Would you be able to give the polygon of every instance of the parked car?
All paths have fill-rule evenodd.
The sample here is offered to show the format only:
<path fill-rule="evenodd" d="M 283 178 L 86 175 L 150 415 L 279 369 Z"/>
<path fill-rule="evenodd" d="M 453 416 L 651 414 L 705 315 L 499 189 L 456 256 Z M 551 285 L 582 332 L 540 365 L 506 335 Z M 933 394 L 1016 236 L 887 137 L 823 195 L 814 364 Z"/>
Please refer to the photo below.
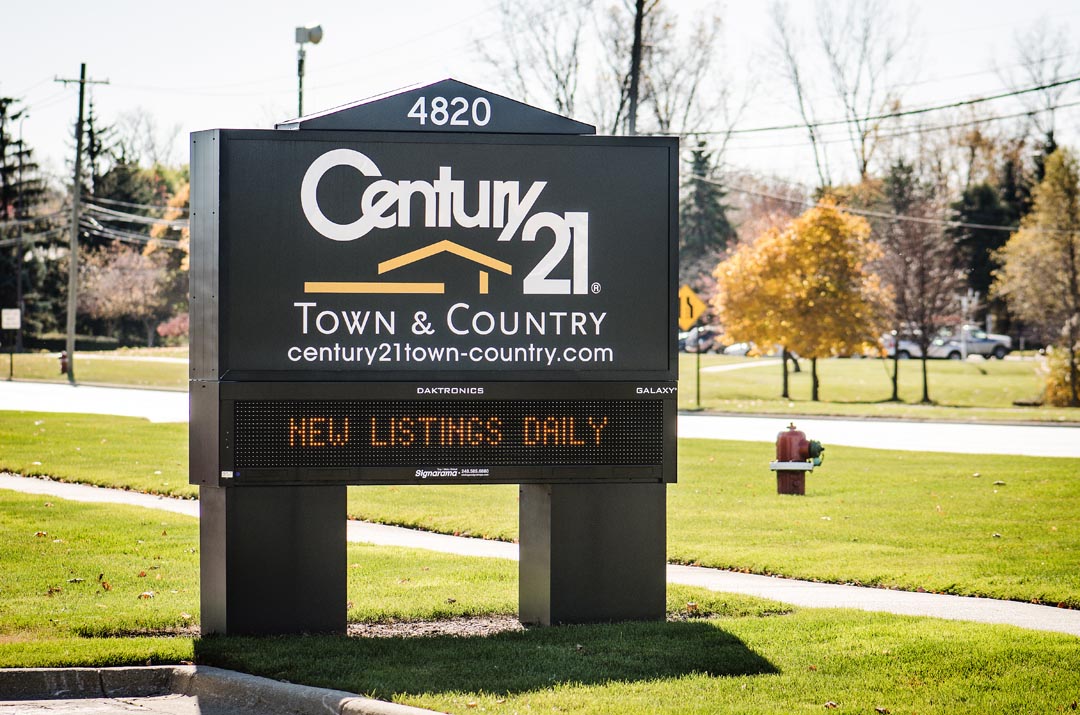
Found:
<path fill-rule="evenodd" d="M 882 336 L 882 343 L 884 347 L 886 356 L 890 358 L 895 357 L 899 359 L 922 358 L 922 351 L 918 343 L 915 335 L 909 334 L 901 334 L 897 340 L 897 331 L 894 330 Z"/>
<path fill-rule="evenodd" d="M 964 325 L 961 332 L 945 330 L 932 342 L 928 351 L 928 356 L 934 358 L 942 358 L 958 360 L 964 356 L 965 346 L 967 355 L 980 355 L 988 359 L 992 357 L 998 359 L 1002 359 L 1012 350 L 1012 342 L 1010 336 L 988 333 L 973 325 Z"/>
<path fill-rule="evenodd" d="M 692 353 L 721 352 L 723 347 L 720 341 L 721 331 L 717 326 L 702 325 L 679 335 L 679 349 L 685 352 Z"/>
<path fill-rule="evenodd" d="M 738 342 L 724 348 L 723 350 L 723 354 L 737 356 L 745 356 L 756 346 L 751 342 Z"/>

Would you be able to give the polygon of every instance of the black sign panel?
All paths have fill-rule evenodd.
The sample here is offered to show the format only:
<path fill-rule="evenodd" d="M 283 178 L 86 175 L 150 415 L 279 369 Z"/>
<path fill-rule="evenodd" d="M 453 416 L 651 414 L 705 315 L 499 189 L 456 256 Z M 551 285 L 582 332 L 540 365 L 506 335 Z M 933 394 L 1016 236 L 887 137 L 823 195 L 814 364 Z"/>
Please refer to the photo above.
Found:
<path fill-rule="evenodd" d="M 589 137 L 458 137 L 451 143 L 436 137 L 358 132 L 224 132 L 220 132 L 220 373 L 223 379 L 375 380 L 386 379 L 672 380 L 677 375 L 674 336 L 674 202 L 675 140 Z"/>
<path fill-rule="evenodd" d="M 674 435 L 675 387 L 671 383 L 637 384 L 603 383 L 582 391 L 580 383 L 363 384 L 303 383 L 276 384 L 234 383 L 223 390 L 220 411 L 224 447 L 221 462 L 224 477 L 235 484 L 300 483 L 384 484 L 597 481 L 674 481 L 675 445 Z"/>

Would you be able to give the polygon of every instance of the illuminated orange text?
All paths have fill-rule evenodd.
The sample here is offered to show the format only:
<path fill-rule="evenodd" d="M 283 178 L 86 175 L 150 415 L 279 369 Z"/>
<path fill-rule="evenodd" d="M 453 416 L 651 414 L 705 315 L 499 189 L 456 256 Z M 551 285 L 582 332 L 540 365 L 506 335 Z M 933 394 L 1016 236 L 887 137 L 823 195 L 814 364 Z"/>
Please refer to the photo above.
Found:
<path fill-rule="evenodd" d="M 309 417 L 297 419 L 290 417 L 288 430 L 289 440 L 289 446 L 313 447 L 332 446 L 342 446 L 348 443 L 350 434 L 349 418 L 340 418 L 336 422 L 334 417 Z"/>
<path fill-rule="evenodd" d="M 530 416 L 524 418 L 523 428 L 523 443 L 528 446 L 584 446 L 587 439 L 599 446 L 601 439 L 601 432 L 607 425 L 608 417 L 598 418 L 590 417 L 586 419 L 587 429 L 582 427 L 580 436 L 576 418 L 567 416 L 559 417 L 552 416 L 542 417 Z"/>
<path fill-rule="evenodd" d="M 371 418 L 371 445 L 380 447 L 387 446 L 464 446 L 499 445 L 503 442 L 502 421 L 499 417 L 461 417 L 429 416 L 407 417 Z"/>

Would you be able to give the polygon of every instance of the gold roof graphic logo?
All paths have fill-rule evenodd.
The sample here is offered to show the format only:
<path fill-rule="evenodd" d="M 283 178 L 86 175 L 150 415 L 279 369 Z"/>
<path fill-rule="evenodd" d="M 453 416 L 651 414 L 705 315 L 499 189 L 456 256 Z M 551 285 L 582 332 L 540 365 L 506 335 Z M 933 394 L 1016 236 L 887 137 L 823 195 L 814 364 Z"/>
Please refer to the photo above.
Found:
<path fill-rule="evenodd" d="M 319 282 L 311 281 L 304 284 L 304 293 L 312 294 L 445 294 L 445 283 L 441 282 Z M 499 271 L 507 275 L 512 275 L 512 265 L 449 240 L 443 240 L 379 263 L 377 274 L 381 275 L 442 253 L 451 253 L 476 263 L 491 270 Z M 489 271 L 479 270 L 479 293 L 485 295 L 489 293 Z"/>

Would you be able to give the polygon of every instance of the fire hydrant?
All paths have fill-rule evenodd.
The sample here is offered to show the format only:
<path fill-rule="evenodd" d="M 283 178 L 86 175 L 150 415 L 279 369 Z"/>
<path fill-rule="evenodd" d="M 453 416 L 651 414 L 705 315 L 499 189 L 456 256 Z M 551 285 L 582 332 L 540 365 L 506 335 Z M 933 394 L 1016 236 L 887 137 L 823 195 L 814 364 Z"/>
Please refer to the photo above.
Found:
<path fill-rule="evenodd" d="M 61 351 L 59 355 L 60 367 L 60 374 L 67 374 L 69 368 L 68 355 L 67 351 Z"/>
<path fill-rule="evenodd" d="M 770 469 L 777 473 L 777 494 L 805 495 L 805 473 L 822 464 L 824 448 L 819 441 L 808 440 L 803 432 L 796 429 L 794 423 L 790 423 L 787 430 L 779 433 L 776 442 L 776 461 L 770 463 Z"/>

